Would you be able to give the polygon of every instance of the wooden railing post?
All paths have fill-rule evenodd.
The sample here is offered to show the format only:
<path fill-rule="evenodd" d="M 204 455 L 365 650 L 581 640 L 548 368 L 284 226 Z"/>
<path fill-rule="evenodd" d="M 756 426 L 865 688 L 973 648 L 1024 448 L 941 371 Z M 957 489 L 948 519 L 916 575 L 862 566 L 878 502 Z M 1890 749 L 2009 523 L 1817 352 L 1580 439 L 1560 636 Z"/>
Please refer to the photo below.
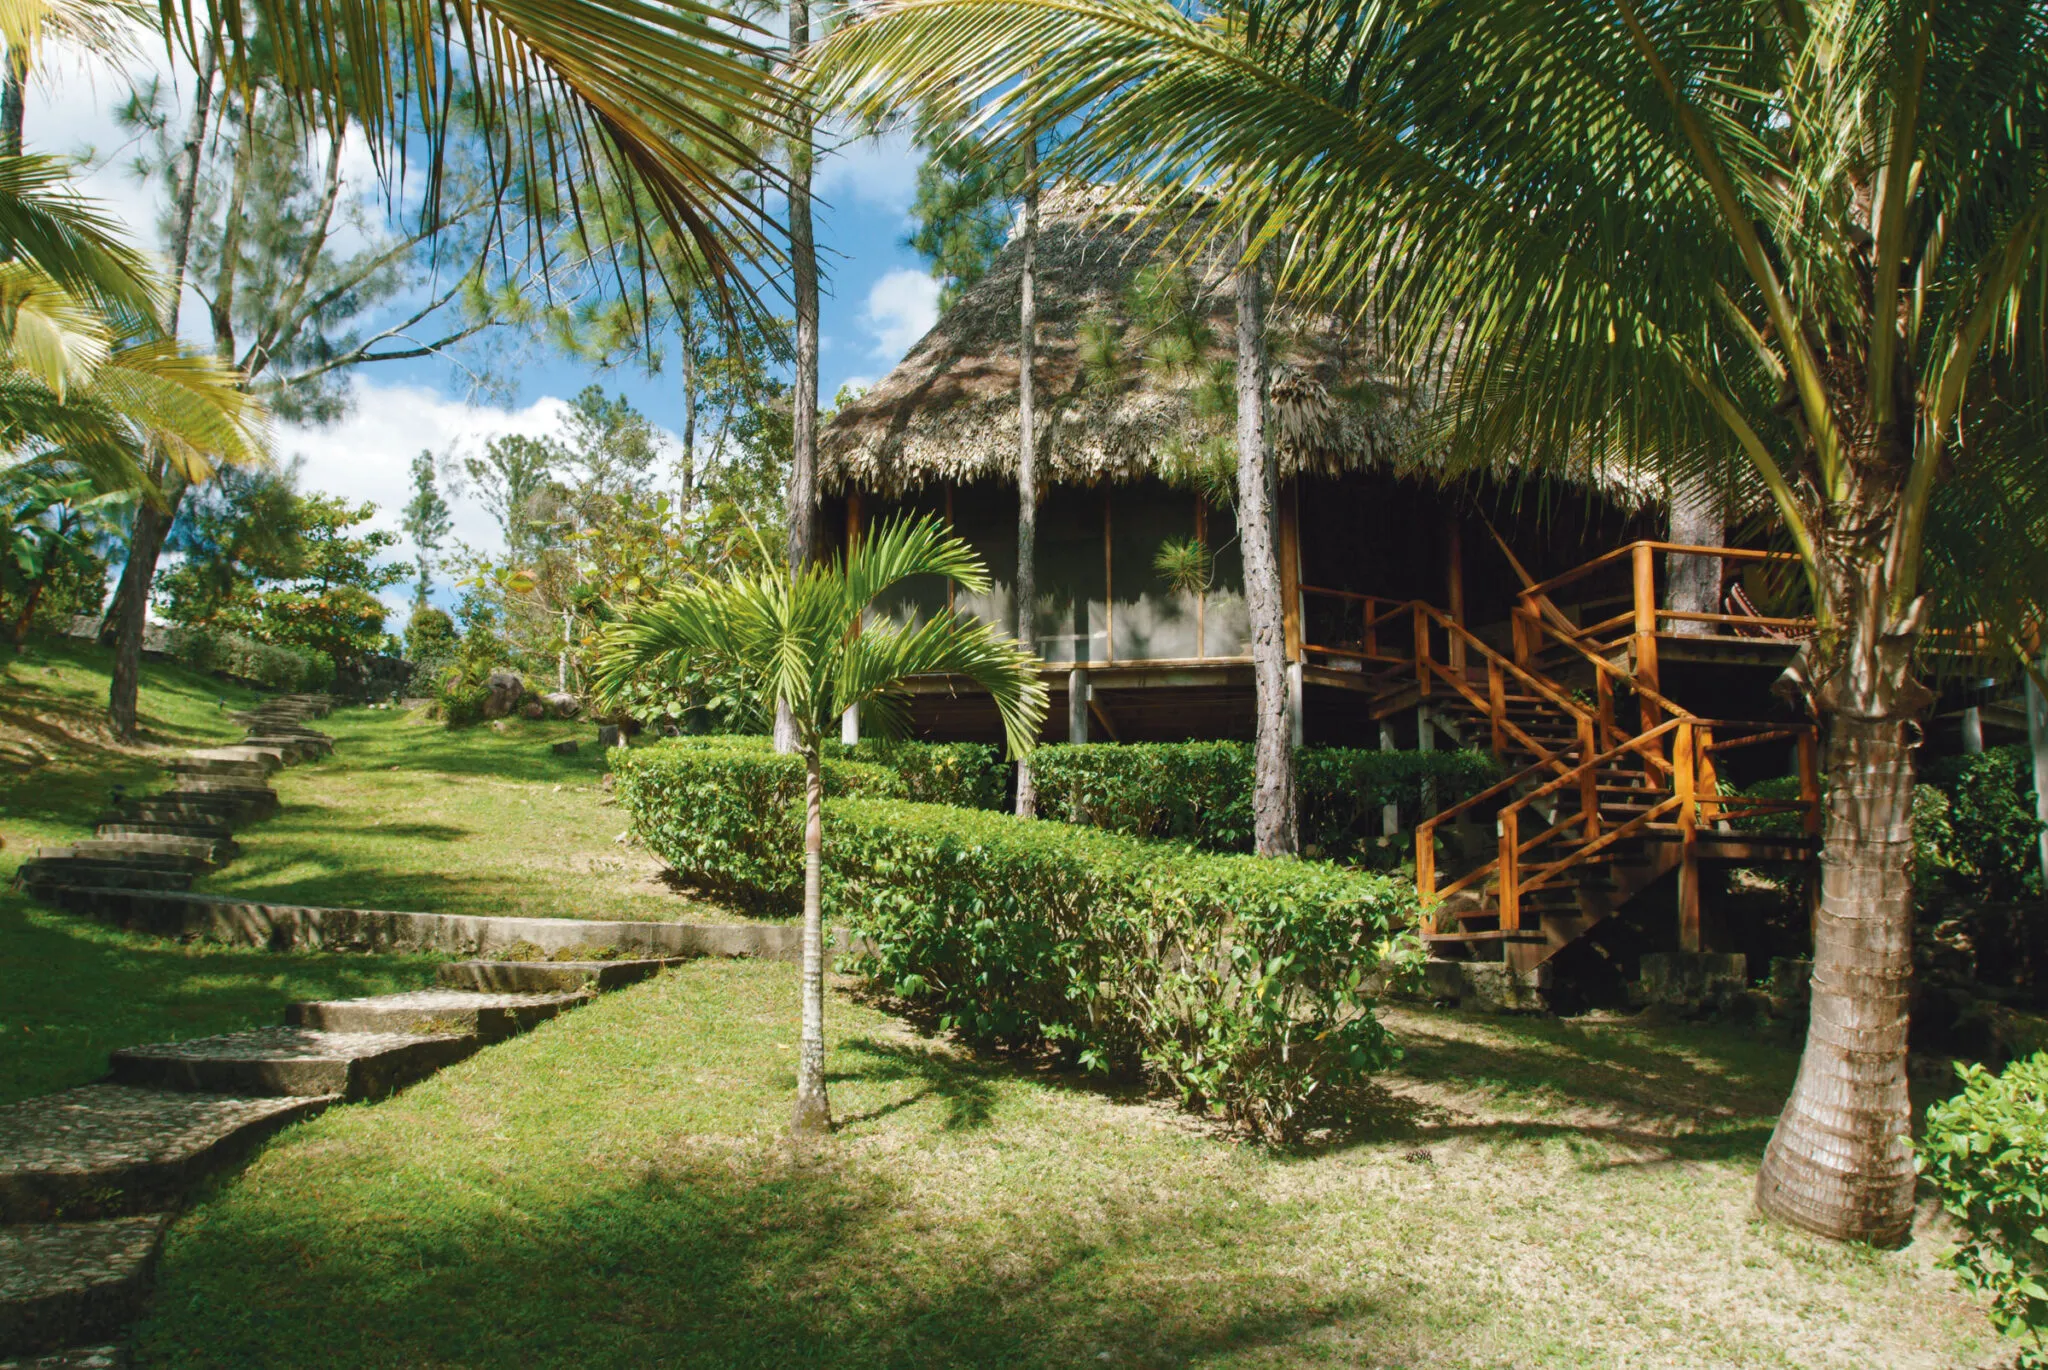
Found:
<path fill-rule="evenodd" d="M 1431 647 L 1429 637 L 1429 621 L 1426 609 L 1419 601 L 1413 606 L 1414 629 L 1417 676 L 1420 694 L 1426 698 L 1431 692 Z"/>
<path fill-rule="evenodd" d="M 1512 643 L 1516 664 L 1524 670 L 1531 669 L 1532 660 L 1540 642 L 1540 626 L 1536 620 L 1536 612 L 1527 594 L 1521 596 L 1511 615 Z"/>
<path fill-rule="evenodd" d="M 1822 835 L 1822 818 L 1818 766 L 1818 738 L 1814 728 L 1802 729 L 1798 739 L 1798 752 L 1800 792 L 1805 808 L 1803 816 L 1803 827 L 1806 837 L 1817 839 Z"/>
<path fill-rule="evenodd" d="M 1503 932 L 1515 932 L 1520 930 L 1518 876 L 1519 812 L 1511 807 L 1501 813 L 1497 871 L 1497 897 L 1500 927 Z"/>
<path fill-rule="evenodd" d="M 1504 748 L 1505 690 L 1503 673 L 1498 662 L 1489 658 L 1487 663 L 1489 695 L 1489 710 L 1491 729 L 1491 748 L 1493 755 L 1499 758 Z"/>
<path fill-rule="evenodd" d="M 1595 742 L 1595 725 L 1593 719 L 1582 717 L 1578 723 L 1580 761 L 1583 771 L 1580 783 L 1580 801 L 1584 822 L 1584 837 L 1589 841 L 1600 836 L 1601 822 L 1598 789 L 1598 767 L 1592 764 L 1594 758 L 1600 754 Z"/>
<path fill-rule="evenodd" d="M 1415 838 L 1416 881 L 1419 895 L 1425 899 L 1434 898 L 1437 890 L 1437 878 L 1434 848 L 1434 823 L 1426 820 L 1418 825 Z"/>
<path fill-rule="evenodd" d="M 1675 731 L 1672 755 L 1674 792 L 1678 803 L 1678 822 L 1682 856 L 1679 874 L 1679 939 L 1682 952 L 1693 953 L 1702 951 L 1696 808 L 1695 731 L 1690 721 L 1681 721 Z"/>
<path fill-rule="evenodd" d="M 1600 751 L 1605 752 L 1619 745 L 1619 735 L 1614 715 L 1613 679 L 1606 670 L 1595 669 L 1597 716 L 1601 734 Z"/>
<path fill-rule="evenodd" d="M 1657 656 L 1657 611 L 1653 548 L 1646 542 L 1633 546 L 1633 627 L 1635 660 L 1634 675 L 1653 690 L 1660 689 Z M 1647 731 L 1662 721 L 1652 717 L 1654 706 L 1644 702 L 1643 730 Z"/>

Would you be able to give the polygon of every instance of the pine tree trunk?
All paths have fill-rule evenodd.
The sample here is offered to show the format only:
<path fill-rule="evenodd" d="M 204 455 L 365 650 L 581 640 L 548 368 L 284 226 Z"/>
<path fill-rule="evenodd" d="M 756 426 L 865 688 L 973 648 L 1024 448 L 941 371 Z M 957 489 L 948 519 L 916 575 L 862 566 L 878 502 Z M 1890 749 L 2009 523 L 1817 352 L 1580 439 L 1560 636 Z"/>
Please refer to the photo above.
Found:
<path fill-rule="evenodd" d="M 694 448 L 698 402 L 693 309 L 687 296 L 681 307 L 680 330 L 681 366 L 684 394 L 684 406 L 679 477 L 680 489 L 679 504 L 686 516 L 694 499 L 695 477 Z"/>
<path fill-rule="evenodd" d="M 823 1022 L 823 966 L 824 954 L 821 900 L 822 832 L 822 768 L 819 747 L 814 739 L 804 747 L 806 786 L 801 982 L 801 1033 L 799 1045 L 797 1097 L 791 1130 L 798 1135 L 818 1135 L 829 1131 L 831 1124 L 824 1069 L 825 1048 Z"/>
<path fill-rule="evenodd" d="M 2038 840 L 2038 856 L 2045 887 L 2048 887 L 2048 696 L 2044 696 L 2031 673 L 2024 682 L 2033 777 L 2035 786 L 2035 814 L 2042 828 Z M 2048 656 L 2044 656 L 2037 668 L 2048 676 Z"/>
<path fill-rule="evenodd" d="M 816 555 L 817 491 L 816 449 L 818 405 L 818 286 L 811 197 L 811 180 L 815 152 L 811 115 L 799 106 L 791 145 L 788 208 L 796 332 L 792 451 L 786 502 L 788 563 L 793 570 L 807 566 Z M 801 60 L 811 39 L 809 0 L 791 0 L 788 11 L 790 53 Z M 796 722 L 785 705 L 778 705 L 774 731 L 774 750 L 784 754 L 794 751 L 799 743 Z"/>
<path fill-rule="evenodd" d="M 1725 518 L 1720 494 L 1710 484 L 1677 484 L 1672 487 L 1667 540 L 1682 545 L 1721 546 L 1725 538 Z M 1667 607 L 1675 611 L 1693 613 L 1719 613 L 1723 567 L 1721 558 L 1671 553 L 1666 556 Z M 1675 619 L 1669 630 L 1678 635 L 1705 635 L 1710 631 L 1707 623 Z"/>
<path fill-rule="evenodd" d="M 1854 553 L 1823 558 L 1822 589 L 1839 630 L 1808 645 L 1796 670 L 1810 676 L 1813 701 L 1826 729 L 1827 790 L 1809 1027 L 1797 1080 L 1773 1134 L 1757 1179 L 1757 1203 L 1765 1214 L 1831 1238 L 1889 1245 L 1902 1241 L 1912 1229 L 1915 1184 L 1907 1077 L 1907 1035 L 1912 972 L 1913 769 L 1908 729 L 1933 696 L 1911 674 L 1922 604 L 1895 621 L 1885 609 L 1891 598 L 1880 558 Z M 1839 517 L 1841 527 L 1884 527 L 1885 501 L 1868 510 L 1851 507 Z"/>
<path fill-rule="evenodd" d="M 1265 328 L 1263 262 L 1241 267 L 1236 276 L 1238 518 L 1247 604 L 1252 632 L 1256 724 L 1253 810 L 1255 850 L 1261 856 L 1292 855 L 1299 849 L 1281 583 L 1276 549 L 1275 518 L 1278 500 L 1277 468 L 1268 440 L 1268 360 Z"/>
<path fill-rule="evenodd" d="M 163 489 L 165 505 L 160 511 L 148 498 L 138 504 L 131 534 L 130 549 L 115 599 L 101 630 L 103 642 L 111 624 L 115 661 L 110 683 L 108 717 L 116 736 L 127 740 L 135 736 L 141 657 L 151 587 L 162 546 L 183 496 L 183 484 L 170 474 L 168 464 L 159 458 L 151 463 L 151 473 Z M 196 208 L 200 158 L 211 111 L 217 52 L 209 43 L 195 81 L 195 106 L 179 159 L 163 331 L 175 338 Z"/>
<path fill-rule="evenodd" d="M 1039 200 L 1036 178 L 1035 139 L 1027 139 L 1023 150 L 1025 178 L 1019 313 L 1020 336 L 1017 563 L 1014 600 L 1017 644 L 1035 656 L 1036 567 L 1035 554 L 1037 508 L 1035 396 L 1035 349 L 1037 318 L 1035 274 Z M 1036 817 L 1036 790 L 1029 755 L 1018 759 L 1016 814 L 1021 817 Z"/>

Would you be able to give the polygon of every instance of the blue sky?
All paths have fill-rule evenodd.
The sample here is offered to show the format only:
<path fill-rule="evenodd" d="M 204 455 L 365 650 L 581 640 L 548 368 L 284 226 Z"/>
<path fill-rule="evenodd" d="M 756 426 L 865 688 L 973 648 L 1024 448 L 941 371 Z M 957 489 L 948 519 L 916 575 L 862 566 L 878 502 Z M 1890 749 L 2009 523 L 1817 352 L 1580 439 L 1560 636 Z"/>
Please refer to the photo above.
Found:
<path fill-rule="evenodd" d="M 511 390 L 479 403 L 460 361 L 420 360 L 358 368 L 354 375 L 355 404 L 342 422 L 320 428 L 279 426 L 275 445 L 279 458 L 303 460 L 303 485 L 379 504 L 379 524 L 396 529 L 396 511 L 407 497 L 410 460 L 421 449 L 473 448 L 505 432 L 547 433 L 556 427 L 563 402 L 593 381 L 626 394 L 653 420 L 673 432 L 681 420 L 673 375 L 647 377 L 631 366 L 602 370 L 536 346 L 506 376 Z M 855 142 L 821 161 L 817 174 L 818 238 L 826 284 L 821 306 L 821 397 L 827 405 L 842 385 L 868 383 L 887 372 L 936 317 L 938 286 L 917 256 L 904 246 L 918 155 L 902 138 Z M 32 85 L 25 123 L 28 151 L 93 155 L 83 188 L 129 224 L 134 240 L 154 249 L 157 206 L 152 189 L 139 184 L 121 165 L 130 155 L 113 114 L 133 80 L 167 72 L 158 40 L 146 35 L 134 71 L 118 72 L 53 55 Z M 476 501 L 455 497 L 456 535 L 478 546 L 497 543 L 497 531 Z M 371 188 L 367 155 L 344 158 L 357 184 Z M 203 309 L 188 295 L 184 331 L 196 337 L 203 324 Z M 189 98 L 190 79 L 172 76 L 165 87 Z M 395 589 L 388 598 L 402 618 L 405 595 Z"/>

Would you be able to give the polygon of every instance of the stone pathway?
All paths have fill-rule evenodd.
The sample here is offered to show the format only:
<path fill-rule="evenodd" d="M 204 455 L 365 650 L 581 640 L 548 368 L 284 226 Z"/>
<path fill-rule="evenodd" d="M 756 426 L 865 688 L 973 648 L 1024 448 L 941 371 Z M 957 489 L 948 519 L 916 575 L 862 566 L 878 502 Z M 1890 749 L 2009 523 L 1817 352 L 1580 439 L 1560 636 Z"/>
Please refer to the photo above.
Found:
<path fill-rule="evenodd" d="M 119 1366 L 125 1329 L 143 1310 L 164 1236 L 184 1196 L 202 1179 L 244 1161 L 270 1134 L 339 1102 L 380 1098 L 496 1042 L 680 961 L 649 958 L 605 961 L 462 961 L 438 967 L 439 988 L 369 998 L 293 1004 L 283 1026 L 116 1051 L 108 1081 L 0 1108 L 0 1370 Z M 92 839 L 40 852 L 22 867 L 22 883 L 45 900 L 93 890 L 178 891 L 234 855 L 233 826 L 277 810 L 268 776 L 281 767 L 327 754 L 332 741 L 305 724 L 329 711 L 325 697 L 291 695 L 244 717 L 251 735 L 238 746 L 193 753 L 172 763 L 173 789 L 140 799 L 117 798 Z"/>

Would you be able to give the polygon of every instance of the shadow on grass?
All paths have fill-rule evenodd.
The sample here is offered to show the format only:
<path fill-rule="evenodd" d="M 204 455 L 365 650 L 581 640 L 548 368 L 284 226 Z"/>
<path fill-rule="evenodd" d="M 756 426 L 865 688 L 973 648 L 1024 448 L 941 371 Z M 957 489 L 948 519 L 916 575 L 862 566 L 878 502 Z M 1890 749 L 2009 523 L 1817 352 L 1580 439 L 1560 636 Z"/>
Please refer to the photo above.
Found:
<path fill-rule="evenodd" d="M 424 1193 L 396 1175 L 369 1181 L 385 1195 L 368 1223 L 362 1176 L 338 1174 L 339 1194 L 230 1193 L 182 1227 L 166 1257 L 152 1318 L 139 1330 L 142 1365 L 418 1365 L 836 1367 L 1187 1365 L 1220 1353 L 1285 1345 L 1334 1322 L 1401 1327 L 1399 1308 L 1355 1296 L 1320 1299 L 1286 1278 L 1248 1276 L 1213 1258 L 1218 1244 L 1259 1241 L 1251 1215 L 1089 1192 L 1085 1224 L 1055 1201 L 928 1228 L 912 1180 L 853 1163 L 763 1159 L 753 1164 L 689 1159 L 619 1184 L 535 1184 L 519 1174 L 451 1167 Z"/>
<path fill-rule="evenodd" d="M 20 896 L 0 895 L 0 1104 L 85 1083 L 105 1074 L 108 1051 L 121 1047 L 278 1024 L 285 1005 L 299 999 L 361 996 L 420 987 L 431 979 L 432 958 L 349 954 L 284 954 L 168 941 L 120 932 L 61 914 L 32 910 Z"/>
<path fill-rule="evenodd" d="M 955 1131 L 987 1126 L 997 1097 L 991 1080 L 1009 1072 L 981 1061 L 943 1059 L 929 1051 L 858 1037 L 838 1044 L 835 1051 L 864 1058 L 865 1064 L 859 1069 L 830 1072 L 827 1084 L 852 1081 L 881 1082 L 911 1081 L 920 1086 L 913 1092 L 862 1113 L 837 1118 L 834 1131 L 847 1132 L 936 1096 L 944 1104 L 944 1130 Z"/>

